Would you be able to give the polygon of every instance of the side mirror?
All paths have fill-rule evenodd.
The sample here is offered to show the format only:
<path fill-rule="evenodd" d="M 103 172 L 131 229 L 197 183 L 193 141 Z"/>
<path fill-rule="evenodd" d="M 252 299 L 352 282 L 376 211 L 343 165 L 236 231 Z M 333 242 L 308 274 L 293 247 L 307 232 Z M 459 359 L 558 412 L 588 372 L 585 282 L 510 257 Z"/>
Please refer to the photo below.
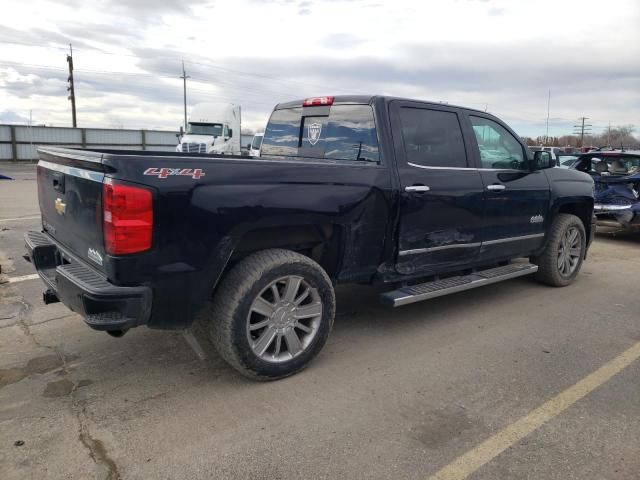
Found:
<path fill-rule="evenodd" d="M 230 139 L 233 135 L 233 131 L 234 130 L 230 129 L 228 131 L 228 136 Z"/>
<path fill-rule="evenodd" d="M 531 166 L 533 170 L 540 170 L 545 169 L 552 168 L 556 166 L 556 161 L 552 159 L 550 152 L 546 151 L 535 151 L 534 154 Z"/>
<path fill-rule="evenodd" d="M 179 128 L 179 133 L 175 135 L 180 139 L 183 137 L 184 133 L 183 127 L 181 125 Z"/>

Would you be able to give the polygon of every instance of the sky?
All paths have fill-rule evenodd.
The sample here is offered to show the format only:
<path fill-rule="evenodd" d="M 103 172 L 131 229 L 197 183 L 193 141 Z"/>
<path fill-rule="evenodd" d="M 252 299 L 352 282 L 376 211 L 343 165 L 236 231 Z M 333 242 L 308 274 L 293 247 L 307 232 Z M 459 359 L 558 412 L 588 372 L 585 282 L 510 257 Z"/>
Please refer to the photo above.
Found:
<path fill-rule="evenodd" d="M 71 126 L 70 103 L 67 99 L 67 52 L 72 42 L 78 125 L 88 127 L 164 129 L 176 130 L 183 121 L 182 60 L 187 73 L 187 107 L 200 102 L 232 102 L 242 106 L 244 130 L 262 130 L 275 103 L 313 96 L 344 94 L 383 94 L 456 104 L 488 111 L 508 122 L 521 135 L 537 137 L 546 133 L 548 95 L 550 90 L 549 135 L 570 134 L 579 117 L 587 116 L 595 134 L 609 126 L 634 124 L 640 138 L 640 0 L 349 0 L 3 0 L 0 21 L 0 123 L 32 123 L 59 126 Z"/>

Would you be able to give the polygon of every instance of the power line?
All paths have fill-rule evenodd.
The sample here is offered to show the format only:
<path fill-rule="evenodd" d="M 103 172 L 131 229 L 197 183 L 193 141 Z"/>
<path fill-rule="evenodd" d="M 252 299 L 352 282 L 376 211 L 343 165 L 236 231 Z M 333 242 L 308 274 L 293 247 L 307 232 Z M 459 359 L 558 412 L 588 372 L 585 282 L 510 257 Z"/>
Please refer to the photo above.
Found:
<path fill-rule="evenodd" d="M 163 58 L 179 60 L 187 64 L 196 65 L 220 71 L 224 73 L 229 73 L 242 76 L 253 77 L 264 79 L 287 84 L 297 84 L 301 85 L 303 84 L 295 80 L 289 80 L 284 78 L 251 72 L 237 70 L 212 63 L 199 62 L 187 60 L 186 62 L 181 58 L 177 56 L 169 55 L 164 54 Z M 97 53 L 106 55 L 135 58 L 141 60 L 151 60 L 147 57 L 144 57 L 139 55 L 122 53 L 109 52 L 99 49 L 94 49 Z M 15 44 L 40 48 L 59 48 L 57 47 L 32 43 L 10 41 L 0 41 L 0 44 Z M 324 90 L 329 89 L 339 92 L 344 92 L 341 87 L 327 85 L 323 85 L 305 82 L 305 87 L 312 87 Z M 86 49 L 75 49 L 78 51 L 89 51 Z"/>
<path fill-rule="evenodd" d="M 69 85 L 67 89 L 71 94 L 67 97 L 71 101 L 72 111 L 72 122 L 73 128 L 77 128 L 76 111 L 76 102 L 74 85 L 73 68 L 73 53 L 72 46 L 70 43 L 69 46 L 70 52 L 67 56 L 67 61 L 68 65 L 69 73 L 68 79 Z"/>
<path fill-rule="evenodd" d="M 184 61 L 182 61 L 182 76 L 179 78 L 183 79 L 183 89 L 184 111 L 184 128 L 186 132 L 187 126 L 187 101 L 186 84 L 186 80 L 191 77 L 186 75 L 186 73 L 184 65 Z"/>
<path fill-rule="evenodd" d="M 574 125 L 574 130 L 573 135 L 580 135 L 580 147 L 584 146 L 584 138 L 585 134 L 591 134 L 591 127 L 594 125 L 589 124 L 585 124 L 585 121 L 590 117 L 586 117 L 582 116 L 584 117 L 580 117 L 581 123 L 580 125 Z"/>
<path fill-rule="evenodd" d="M 291 91 L 286 92 L 261 88 L 260 89 L 245 87 L 239 87 L 237 83 L 230 80 L 224 80 L 216 79 L 216 83 L 221 83 L 228 86 L 229 89 L 239 93 L 245 98 L 253 94 L 262 97 L 266 95 L 277 96 L 281 96 L 288 99 L 291 97 Z M 156 79 L 176 80 L 183 77 L 176 78 L 175 74 L 153 74 L 141 72 L 130 72 L 116 71 L 98 70 L 82 68 L 82 69 L 75 68 L 74 73 L 86 73 L 100 75 L 107 75 L 137 77 L 141 77 L 158 80 Z M 0 61 L 0 65 L 4 65 L 12 67 L 26 67 L 34 69 L 40 69 L 60 71 L 64 71 L 65 69 L 53 66 L 10 61 Z M 192 80 L 206 85 L 210 85 L 212 81 L 196 77 L 189 76 Z M 191 88 L 190 91 L 212 94 L 204 90 Z M 255 101 L 254 103 L 273 106 L 273 103 Z M 158 85 L 158 82 L 146 82 L 147 85 Z M 89 81 L 85 78 L 80 77 L 80 81 Z M 136 80 L 140 83 L 146 83 L 139 80 Z M 217 97 L 221 99 L 227 97 Z"/>

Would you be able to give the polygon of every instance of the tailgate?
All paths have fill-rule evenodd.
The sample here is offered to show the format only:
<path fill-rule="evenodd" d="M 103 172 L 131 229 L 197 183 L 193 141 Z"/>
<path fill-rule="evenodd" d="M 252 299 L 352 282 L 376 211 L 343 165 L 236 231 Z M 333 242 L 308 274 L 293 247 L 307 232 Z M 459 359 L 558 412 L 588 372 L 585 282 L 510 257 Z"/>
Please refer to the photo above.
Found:
<path fill-rule="evenodd" d="M 102 192 L 104 176 L 104 167 L 101 161 L 102 155 L 98 153 L 52 148 L 39 149 L 40 160 L 37 167 L 38 196 L 44 231 L 72 253 L 97 268 L 103 270 L 104 249 L 102 221 Z"/>

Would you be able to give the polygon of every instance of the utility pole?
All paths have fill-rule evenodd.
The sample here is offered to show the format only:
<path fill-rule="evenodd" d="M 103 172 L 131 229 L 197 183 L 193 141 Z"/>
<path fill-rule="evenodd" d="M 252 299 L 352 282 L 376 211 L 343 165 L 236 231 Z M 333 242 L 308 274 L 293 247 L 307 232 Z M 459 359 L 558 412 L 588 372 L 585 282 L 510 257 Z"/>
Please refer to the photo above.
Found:
<path fill-rule="evenodd" d="M 550 107 L 550 101 L 551 91 L 549 88 L 548 97 L 548 106 L 547 110 L 546 127 L 545 143 L 548 144 L 549 140 L 549 127 Z"/>
<path fill-rule="evenodd" d="M 589 117 L 580 117 L 581 123 L 580 125 L 574 125 L 574 129 L 573 135 L 580 135 L 580 147 L 584 147 L 584 138 L 585 134 L 591 134 L 590 128 L 593 126 L 590 124 L 585 124 L 585 120 L 589 119 Z"/>
<path fill-rule="evenodd" d="M 69 70 L 69 74 L 68 79 L 69 85 L 67 89 L 70 93 L 67 99 L 71 100 L 72 112 L 72 123 L 74 128 L 77 128 L 76 111 L 75 91 L 74 87 L 73 66 L 73 57 L 72 46 L 73 45 L 69 44 L 70 48 L 70 53 L 67 57 L 67 61 Z"/>
<path fill-rule="evenodd" d="M 184 112 L 184 128 L 186 132 L 187 126 L 187 101 L 186 84 L 186 80 L 191 77 L 186 75 L 186 73 L 184 65 L 184 61 L 182 61 L 182 75 L 183 76 L 179 77 L 183 79 L 183 90 Z"/>

